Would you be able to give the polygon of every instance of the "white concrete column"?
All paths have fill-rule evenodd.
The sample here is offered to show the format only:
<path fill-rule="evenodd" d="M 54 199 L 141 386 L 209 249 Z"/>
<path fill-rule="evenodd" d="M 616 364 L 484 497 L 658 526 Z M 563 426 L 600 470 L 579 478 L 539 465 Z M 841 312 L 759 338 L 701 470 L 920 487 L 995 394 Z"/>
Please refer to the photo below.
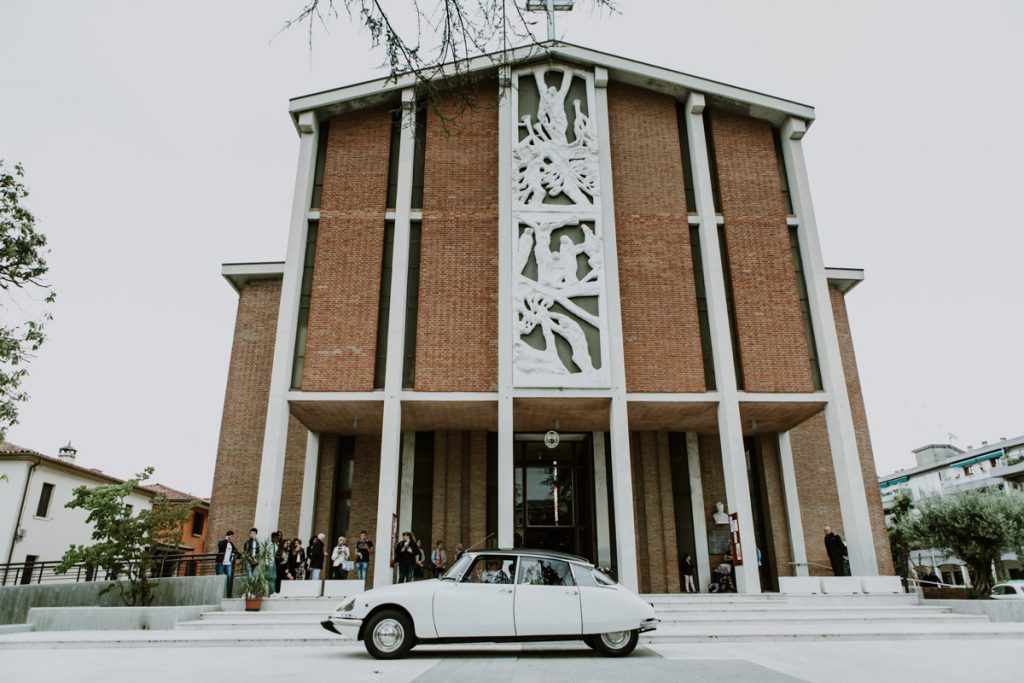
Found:
<path fill-rule="evenodd" d="M 256 506 L 253 525 L 266 534 L 278 526 L 289 416 L 287 393 L 290 388 L 306 242 L 308 231 L 308 213 L 311 202 L 319 126 L 314 112 L 303 112 L 299 117 L 300 146 L 290 223 L 285 268 L 283 275 L 270 385 Z"/>
<path fill-rule="evenodd" d="M 698 584 L 700 592 L 708 592 L 710 583 L 711 571 L 707 537 L 706 510 L 703 496 L 698 437 L 695 432 L 686 432 L 686 438 L 687 458 L 695 548 L 695 560 L 698 573 Z"/>
<path fill-rule="evenodd" d="M 614 519 L 616 539 L 618 581 L 633 590 L 639 590 L 636 546 L 634 540 L 636 531 L 635 524 L 629 431 L 622 331 L 622 324 L 616 237 L 613 181 L 607 88 L 608 72 L 604 67 L 594 67 L 595 100 L 597 105 L 599 168 L 601 191 L 601 223 L 605 254 L 606 292 L 607 302 L 609 358 L 612 379 L 610 415 L 611 473 L 614 496 Z"/>
<path fill-rule="evenodd" d="M 786 431 L 778 434 L 778 446 L 789 535 L 794 570 L 796 576 L 808 576 L 809 572 L 802 519 L 800 508 L 795 470 L 792 453 L 790 433 Z"/>
<path fill-rule="evenodd" d="M 499 215 L 498 250 L 499 273 L 498 288 L 498 370 L 497 547 L 512 548 L 514 544 L 514 442 L 512 383 L 512 249 L 516 228 L 512 219 L 512 150 L 513 136 L 517 135 L 512 108 L 511 72 L 509 66 L 502 66 L 499 75 L 499 148 L 498 199 Z"/>
<path fill-rule="evenodd" d="M 393 515 L 397 514 L 399 480 L 399 461 L 402 437 L 401 395 L 404 352 L 411 213 L 412 184 L 416 118 L 414 89 L 408 88 L 402 91 L 402 116 L 398 163 L 398 179 L 394 228 L 394 242 L 391 275 L 391 292 L 388 325 L 378 501 L 374 562 L 374 588 L 393 583 L 393 574 L 390 565 L 391 531 Z"/>
<path fill-rule="evenodd" d="M 805 275 L 812 323 L 821 371 L 823 388 L 827 395 L 825 414 L 830 446 L 837 485 L 845 540 L 849 551 L 850 566 L 852 575 L 873 576 L 879 573 L 855 431 L 830 296 L 809 187 L 807 171 L 801 141 L 806 129 L 804 121 L 790 117 L 783 125 L 780 137 L 794 208 L 798 222 L 798 236 Z"/>
<path fill-rule="evenodd" d="M 593 467 L 595 526 L 597 543 L 596 556 L 597 564 L 602 567 L 611 567 L 611 536 L 608 491 L 608 479 L 606 463 L 605 432 L 592 432 L 593 454 Z"/>
<path fill-rule="evenodd" d="M 298 533 L 300 538 L 305 539 L 311 538 L 314 534 L 313 529 L 318 478 L 318 467 L 320 444 L 320 436 L 318 432 L 308 431 L 303 476 Z"/>
<path fill-rule="evenodd" d="M 963 585 L 966 587 L 971 587 L 972 585 L 971 579 L 966 565 L 960 565 L 960 569 L 961 575 L 963 579 Z"/>
<path fill-rule="evenodd" d="M 761 593 L 744 446 L 724 277 L 713 198 L 711 174 L 702 115 L 705 105 L 704 95 L 692 92 L 686 100 L 686 121 L 698 216 L 702 258 L 714 368 L 719 395 L 718 420 L 728 511 L 738 513 L 740 540 L 743 564 L 736 567 L 737 591 L 747 593 Z"/>
<path fill-rule="evenodd" d="M 412 524 L 415 464 L 415 432 L 403 431 L 400 477 L 399 522 L 399 529 L 410 529 Z"/>

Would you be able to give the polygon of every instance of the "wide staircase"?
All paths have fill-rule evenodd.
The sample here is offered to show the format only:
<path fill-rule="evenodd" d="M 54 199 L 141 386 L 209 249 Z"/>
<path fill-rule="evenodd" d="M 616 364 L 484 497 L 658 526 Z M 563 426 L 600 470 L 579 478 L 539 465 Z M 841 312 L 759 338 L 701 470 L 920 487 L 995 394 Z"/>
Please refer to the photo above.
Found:
<path fill-rule="evenodd" d="M 642 596 L 654 605 L 660 624 L 657 630 L 644 634 L 640 642 L 650 644 L 678 643 L 739 642 L 747 641 L 944 639 L 1024 637 L 1024 623 L 991 623 L 986 616 L 953 613 L 950 608 L 920 604 L 917 595 L 821 595 L 805 596 L 770 594 L 757 595 L 651 594 Z M 225 600 L 220 610 L 204 612 L 197 620 L 177 623 L 178 630 L 201 631 L 213 639 L 266 640 L 281 644 L 339 640 L 319 624 L 342 599 L 306 598 L 293 597 L 265 599 L 260 612 L 245 612 L 242 600 Z"/>

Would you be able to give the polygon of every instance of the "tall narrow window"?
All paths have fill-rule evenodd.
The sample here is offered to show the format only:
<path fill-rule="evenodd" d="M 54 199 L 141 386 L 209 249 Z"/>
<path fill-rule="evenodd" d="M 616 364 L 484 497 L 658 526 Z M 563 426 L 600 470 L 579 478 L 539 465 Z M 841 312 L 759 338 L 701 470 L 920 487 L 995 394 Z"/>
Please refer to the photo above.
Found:
<path fill-rule="evenodd" d="M 415 380 L 416 336 L 417 326 L 420 261 L 421 225 L 418 221 L 412 223 L 410 227 L 410 245 L 407 286 L 403 373 L 403 388 L 414 388 Z"/>
<path fill-rule="evenodd" d="M 703 270 L 699 230 L 698 226 L 691 226 L 689 230 L 691 247 L 700 337 L 706 389 L 711 392 L 717 388 L 713 359 L 713 353 L 710 330 L 707 300 Z"/>
<path fill-rule="evenodd" d="M 425 136 L 427 121 L 427 110 L 425 106 L 420 106 L 416 116 L 415 142 L 413 170 L 411 208 L 420 210 L 423 206 L 424 179 L 425 163 Z"/>
<path fill-rule="evenodd" d="M 677 102 L 677 125 L 680 144 L 680 151 L 683 169 L 686 208 L 688 213 L 693 213 L 697 211 L 687 129 L 685 106 L 683 102 Z"/>
<path fill-rule="evenodd" d="M 773 135 L 777 164 L 785 209 L 788 215 L 793 215 L 794 213 L 791 194 L 788 181 L 788 176 L 781 144 L 781 135 L 778 128 L 773 129 Z"/>
<path fill-rule="evenodd" d="M 201 512 L 195 511 L 193 512 L 192 533 L 193 536 L 202 536 L 205 523 L 205 515 Z"/>
<path fill-rule="evenodd" d="M 333 491 L 332 522 L 332 539 L 342 535 L 351 536 L 350 529 L 352 486 L 353 485 L 355 436 L 339 436 L 337 440 L 337 449 L 335 455 L 335 465 Z"/>
<path fill-rule="evenodd" d="M 705 109 L 703 113 L 703 118 L 710 173 L 714 207 L 715 213 L 721 213 L 721 201 L 719 187 L 717 162 L 712 127 L 712 121 L 709 110 Z"/>
<path fill-rule="evenodd" d="M 387 208 L 392 209 L 396 208 L 399 168 L 399 152 L 401 141 L 401 133 L 402 115 L 400 106 L 392 112 L 392 120 L 388 172 Z"/>
<path fill-rule="evenodd" d="M 722 263 L 722 267 L 730 331 L 730 335 L 732 342 L 737 389 L 743 390 L 744 386 L 744 380 L 740 347 L 739 342 L 733 294 L 733 290 L 724 225 L 718 225 L 719 246 Z"/>
<path fill-rule="evenodd" d="M 320 125 L 314 175 L 314 179 L 311 202 L 311 209 L 319 209 L 321 205 L 322 193 L 323 188 L 327 146 L 329 130 L 329 120 L 325 120 Z"/>
<path fill-rule="evenodd" d="M 394 221 L 387 221 L 385 225 L 378 316 L 376 354 L 376 359 L 374 381 L 374 388 L 383 389 L 385 383 L 391 295 L 391 284 L 394 244 Z"/>
<path fill-rule="evenodd" d="M 48 516 L 54 485 L 50 483 L 43 483 L 40 496 L 37 507 L 36 516 L 44 518 Z"/>
<path fill-rule="evenodd" d="M 794 225 L 789 231 L 792 253 L 800 301 L 805 336 L 808 352 L 813 385 L 816 391 L 821 391 L 823 387 L 820 366 L 812 323 L 806 277 L 803 266 L 799 243 L 798 228 Z"/>
<path fill-rule="evenodd" d="M 35 564 L 38 560 L 38 555 L 26 555 L 21 577 L 19 583 L 23 585 L 31 584 L 34 574 Z"/>
<path fill-rule="evenodd" d="M 418 539 L 422 539 L 428 552 L 437 540 L 446 540 L 450 561 L 454 561 L 454 549 L 459 539 L 432 538 L 434 481 L 435 432 L 417 432 L 415 436 L 415 446 L 411 529 Z M 401 529 L 400 532 L 410 529 Z"/>
<path fill-rule="evenodd" d="M 318 221 L 310 221 L 308 227 L 300 293 L 300 301 L 297 324 L 295 348 L 293 363 L 291 385 L 292 389 L 300 389 L 302 385 L 302 380 L 307 343 L 312 286 L 318 231 Z"/>

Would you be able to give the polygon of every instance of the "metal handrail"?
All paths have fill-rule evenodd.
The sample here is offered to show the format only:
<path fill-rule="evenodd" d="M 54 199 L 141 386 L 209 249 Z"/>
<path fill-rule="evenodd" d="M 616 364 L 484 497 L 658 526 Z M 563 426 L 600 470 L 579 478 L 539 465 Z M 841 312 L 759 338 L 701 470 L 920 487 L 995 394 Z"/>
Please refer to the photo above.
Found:
<path fill-rule="evenodd" d="M 909 584 L 913 584 L 922 588 L 930 588 L 934 587 L 949 588 L 967 589 L 967 586 L 960 584 L 950 584 L 939 581 L 939 582 L 908 577 L 905 579 Z"/>
<path fill-rule="evenodd" d="M 60 564 L 61 560 L 43 561 L 0 564 L 0 586 L 66 582 L 102 581 L 117 579 L 110 572 L 81 563 L 73 565 L 67 572 L 59 574 L 55 571 Z M 216 553 L 179 553 L 163 555 L 153 559 L 150 572 L 151 578 L 162 578 L 212 575 L 216 573 Z"/>

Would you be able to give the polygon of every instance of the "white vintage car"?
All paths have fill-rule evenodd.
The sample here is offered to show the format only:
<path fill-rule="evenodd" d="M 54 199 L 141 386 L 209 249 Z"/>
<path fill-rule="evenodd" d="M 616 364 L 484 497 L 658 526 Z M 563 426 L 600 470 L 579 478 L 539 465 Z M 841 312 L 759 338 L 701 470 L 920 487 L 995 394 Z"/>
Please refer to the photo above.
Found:
<path fill-rule="evenodd" d="M 378 659 L 403 658 L 416 643 L 436 643 L 580 640 L 606 656 L 626 656 L 634 650 L 641 632 L 655 629 L 658 623 L 652 606 L 593 566 L 584 558 L 562 553 L 539 550 L 517 549 L 466 552 L 440 579 L 393 585 L 368 591 L 347 599 L 322 625 L 327 629 L 350 639 L 363 641 L 369 654 Z"/>

